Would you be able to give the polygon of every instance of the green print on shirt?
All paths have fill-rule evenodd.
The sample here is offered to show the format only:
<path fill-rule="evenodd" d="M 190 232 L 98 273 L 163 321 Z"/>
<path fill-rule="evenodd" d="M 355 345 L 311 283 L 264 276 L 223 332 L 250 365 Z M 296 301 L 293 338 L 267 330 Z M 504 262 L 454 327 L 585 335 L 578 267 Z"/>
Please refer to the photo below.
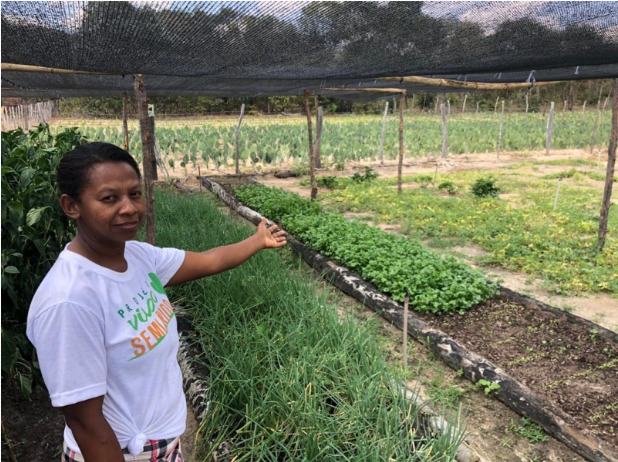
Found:
<path fill-rule="evenodd" d="M 150 273 L 148 274 L 151 280 L 151 285 L 152 289 L 153 289 L 160 294 L 165 295 L 166 295 L 164 288 L 164 287 L 155 273 Z"/>

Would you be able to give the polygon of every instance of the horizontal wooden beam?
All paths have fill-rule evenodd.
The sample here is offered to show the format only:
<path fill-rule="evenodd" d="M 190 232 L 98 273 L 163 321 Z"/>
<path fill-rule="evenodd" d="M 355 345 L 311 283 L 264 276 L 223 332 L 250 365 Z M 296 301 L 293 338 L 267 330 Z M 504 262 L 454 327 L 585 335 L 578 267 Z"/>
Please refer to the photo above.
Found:
<path fill-rule="evenodd" d="M 499 83 L 471 82 L 464 82 L 456 80 L 437 78 L 431 78 L 416 76 L 408 76 L 404 77 L 388 77 L 377 79 L 384 81 L 394 81 L 402 83 L 410 83 L 431 86 L 476 90 L 503 90 L 526 89 L 535 86 L 540 86 L 553 85 L 561 82 L 556 81 L 540 82 L 533 83 L 527 82 Z"/>
<path fill-rule="evenodd" d="M 126 74 L 103 72 L 81 71 L 77 70 L 53 68 L 9 63 L 1 63 L 0 66 L 2 72 L 8 71 L 19 72 L 51 73 L 58 74 L 71 74 L 94 75 L 126 75 Z"/>
<path fill-rule="evenodd" d="M 360 92 L 386 93 L 397 94 L 406 93 L 406 89 L 390 88 L 362 88 L 352 87 L 346 88 L 339 87 L 335 88 L 325 88 L 320 91 L 338 91 L 351 93 Z"/>

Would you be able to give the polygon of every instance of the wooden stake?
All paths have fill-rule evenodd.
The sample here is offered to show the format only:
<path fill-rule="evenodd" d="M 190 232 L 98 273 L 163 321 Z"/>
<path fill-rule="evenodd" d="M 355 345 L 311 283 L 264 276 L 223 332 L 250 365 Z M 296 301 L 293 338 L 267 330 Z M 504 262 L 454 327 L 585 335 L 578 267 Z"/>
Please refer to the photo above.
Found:
<path fill-rule="evenodd" d="M 386 127 L 387 118 L 389 102 L 387 101 L 386 100 L 382 123 L 382 127 L 380 145 L 380 164 L 384 166 L 384 143 Z"/>
<path fill-rule="evenodd" d="M 316 93 L 314 96 L 314 107 L 316 111 L 316 137 L 314 142 L 315 162 L 315 168 L 321 168 L 320 148 L 321 140 L 321 135 L 323 115 L 323 111 L 321 107 L 319 107 L 318 95 Z"/>
<path fill-rule="evenodd" d="M 549 155 L 550 151 L 552 134 L 553 132 L 553 122 L 555 103 L 552 101 L 550 105 L 550 109 L 549 114 L 547 126 L 546 143 L 546 155 Z"/>
<path fill-rule="evenodd" d="M 599 252 L 603 250 L 606 238 L 609 214 L 611 203 L 611 197 L 613 185 L 616 156 L 616 152 L 618 133 L 618 78 L 614 80 L 614 92 L 612 110 L 612 128 L 608 150 L 608 157 L 604 193 L 601 210 L 598 238 L 598 244 Z"/>
<path fill-rule="evenodd" d="M 441 103 L 440 107 L 441 113 L 441 122 L 443 138 L 442 147 L 442 158 L 446 158 L 448 149 L 448 137 L 446 120 L 445 107 L 444 103 Z"/>
<path fill-rule="evenodd" d="M 152 170 L 154 155 L 151 142 L 153 135 L 150 130 L 145 85 L 143 75 L 139 74 L 134 74 L 133 79 L 133 86 L 136 98 L 141 131 L 142 148 L 143 158 L 144 193 L 146 209 L 146 241 L 154 246 L 155 242 L 155 222 L 154 205 L 153 182 L 154 174 Z"/>
<path fill-rule="evenodd" d="M 505 105 L 505 101 L 503 100 L 502 99 L 501 109 L 501 113 L 499 129 L 499 133 L 497 147 L 497 157 L 499 160 L 501 148 L 501 143 L 503 127 L 504 109 Z"/>
<path fill-rule="evenodd" d="M 315 177 L 315 152 L 313 144 L 313 140 L 312 127 L 310 106 L 309 99 L 309 91 L 305 89 L 304 93 L 305 97 L 305 108 L 307 119 L 308 134 L 309 156 L 310 181 L 311 183 L 311 200 L 315 200 L 317 196 L 317 185 Z"/>
<path fill-rule="evenodd" d="M 527 115 L 529 108 L 529 92 L 526 92 L 525 95 L 525 103 L 526 107 L 525 112 Z"/>
<path fill-rule="evenodd" d="M 123 130 L 124 138 L 124 147 L 125 151 L 129 151 L 129 140 L 128 125 L 127 116 L 128 96 L 127 91 L 123 92 L 122 105 Z"/>
<path fill-rule="evenodd" d="M 404 373 L 407 369 L 407 348 L 408 326 L 409 299 L 409 291 L 406 287 L 405 294 L 404 302 L 403 323 L 403 363 Z"/>
<path fill-rule="evenodd" d="M 399 113 L 399 117 L 400 121 L 399 126 L 399 152 L 398 175 L 398 193 L 401 194 L 402 190 L 402 172 L 404 152 L 404 115 L 403 108 L 404 110 L 405 92 L 400 95 Z"/>
<path fill-rule="evenodd" d="M 558 178 L 556 191 L 555 198 L 553 206 L 553 211 L 555 211 L 557 206 L 557 202 L 558 200 L 560 187 L 562 180 L 562 178 Z"/>
<path fill-rule="evenodd" d="M 240 151 L 239 144 L 239 133 L 242 120 L 244 113 L 245 108 L 245 104 L 242 103 L 239 117 L 237 125 L 235 131 L 235 174 L 239 176 L 239 149 Z"/>
<path fill-rule="evenodd" d="M 468 96 L 467 92 L 464 96 L 464 98 L 462 106 L 462 114 L 466 113 L 465 112 L 466 103 Z"/>

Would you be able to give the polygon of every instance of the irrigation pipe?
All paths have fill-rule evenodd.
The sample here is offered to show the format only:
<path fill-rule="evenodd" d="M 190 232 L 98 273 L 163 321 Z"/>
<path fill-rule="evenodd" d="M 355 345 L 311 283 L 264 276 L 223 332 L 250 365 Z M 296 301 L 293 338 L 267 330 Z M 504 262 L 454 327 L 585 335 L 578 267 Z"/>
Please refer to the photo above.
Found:
<path fill-rule="evenodd" d="M 463 376 L 475 383 L 482 379 L 501 385 L 494 396 L 519 414 L 537 422 L 551 435 L 591 462 L 618 462 L 618 456 L 606 444 L 595 437 L 583 434 L 571 424 L 572 418 L 560 409 L 536 396 L 529 388 L 521 384 L 500 368 L 481 356 L 467 349 L 441 331 L 431 326 L 412 313 L 407 316 L 409 335 L 425 345 L 451 368 L 463 371 Z M 348 269 L 340 266 L 326 256 L 306 247 L 292 236 L 288 234 L 287 239 L 291 248 L 335 286 L 348 295 L 355 298 L 400 329 L 403 327 L 403 309 L 400 303 L 395 302 L 366 282 L 359 276 Z M 573 322 L 577 322 L 597 329 L 598 334 L 618 341 L 618 334 L 610 331 L 570 313 L 558 310 L 542 303 L 500 287 L 500 292 L 504 295 L 515 299 L 525 306 L 533 306 Z M 201 176 L 201 182 L 231 208 L 257 226 L 261 218 L 260 214 L 241 204 L 224 190 L 220 185 Z"/>

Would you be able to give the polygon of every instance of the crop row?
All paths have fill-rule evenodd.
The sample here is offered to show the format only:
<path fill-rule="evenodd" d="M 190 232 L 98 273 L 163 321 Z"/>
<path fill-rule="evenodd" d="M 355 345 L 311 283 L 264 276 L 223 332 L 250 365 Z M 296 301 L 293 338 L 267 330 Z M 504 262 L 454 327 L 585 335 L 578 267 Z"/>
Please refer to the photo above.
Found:
<path fill-rule="evenodd" d="M 217 169 L 221 166 L 232 165 L 235 154 L 235 121 L 230 120 L 227 125 L 221 123 L 197 126 L 173 126 L 161 124 L 156 130 L 156 136 L 162 159 L 170 168 L 194 166 L 199 162 L 209 168 Z M 259 164 L 306 163 L 308 159 L 307 129 L 303 118 L 295 118 L 296 124 L 289 121 L 278 123 L 245 123 L 240 130 L 239 155 L 243 165 L 249 167 Z M 331 165 L 360 160 L 376 160 L 379 155 L 382 124 L 380 118 L 365 116 L 361 117 L 333 117 L 325 119 L 321 145 L 321 153 L 326 163 Z M 448 134 L 449 152 L 453 154 L 480 152 L 494 152 L 497 148 L 500 116 L 482 118 L 468 117 L 451 118 L 448 122 Z M 502 130 L 501 149 L 509 151 L 545 149 L 546 117 L 539 114 L 514 114 L 505 117 Z M 554 122 L 552 148 L 589 148 L 594 130 L 594 113 L 557 113 Z M 427 116 L 409 116 L 405 123 L 405 145 L 406 155 L 416 156 L 434 154 L 441 151 L 442 135 L 439 118 Z M 123 135 L 120 126 L 93 126 L 86 123 L 79 128 L 88 139 L 106 141 L 123 146 Z M 385 159 L 394 159 L 398 153 L 398 120 L 391 116 L 387 121 L 384 150 Z M 603 112 L 600 117 L 595 138 L 596 144 L 603 146 L 609 136 L 610 122 L 608 114 Z M 129 150 L 140 159 L 141 153 L 141 140 L 138 130 L 132 130 L 129 139 Z"/>
<path fill-rule="evenodd" d="M 238 187 L 235 191 L 238 198 L 248 206 L 273 219 L 280 219 L 286 229 L 310 247 L 334 259 L 358 274 L 397 301 L 403 301 L 407 289 L 410 294 L 410 303 L 417 312 L 446 313 L 461 312 L 495 295 L 495 286 L 486 280 L 482 274 L 451 257 L 443 257 L 423 247 L 418 241 L 388 233 L 364 223 L 347 220 L 340 215 L 323 211 L 319 204 L 302 199 L 298 195 L 259 185 Z"/>

